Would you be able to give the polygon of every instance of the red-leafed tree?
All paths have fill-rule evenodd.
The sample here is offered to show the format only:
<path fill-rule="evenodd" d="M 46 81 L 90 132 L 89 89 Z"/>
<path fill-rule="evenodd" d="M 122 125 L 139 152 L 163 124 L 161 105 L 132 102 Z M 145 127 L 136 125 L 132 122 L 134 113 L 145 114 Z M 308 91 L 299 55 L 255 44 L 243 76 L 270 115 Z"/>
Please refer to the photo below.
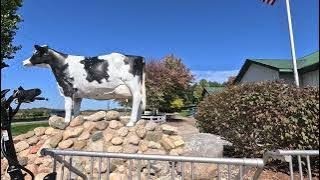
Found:
<path fill-rule="evenodd" d="M 149 109 L 158 109 L 165 112 L 171 112 L 179 109 L 185 105 L 189 101 L 188 96 L 190 90 L 190 86 L 193 79 L 193 77 L 190 71 L 183 63 L 181 59 L 174 56 L 175 55 L 170 55 L 160 60 L 152 60 L 147 62 L 146 67 L 146 82 L 147 104 Z"/>

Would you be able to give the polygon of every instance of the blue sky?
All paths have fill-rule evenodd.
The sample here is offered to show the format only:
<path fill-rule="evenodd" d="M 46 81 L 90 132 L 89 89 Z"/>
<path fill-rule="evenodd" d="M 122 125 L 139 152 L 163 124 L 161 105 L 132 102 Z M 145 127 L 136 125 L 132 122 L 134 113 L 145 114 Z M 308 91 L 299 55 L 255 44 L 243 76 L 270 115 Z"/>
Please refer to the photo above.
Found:
<path fill-rule="evenodd" d="M 19 10 L 24 21 L 21 25 L 14 42 L 22 45 L 22 49 L 16 53 L 15 59 L 6 62 L 11 66 L 3 70 L 1 88 L 15 88 L 21 85 L 26 88 L 32 88 L 37 87 L 42 89 L 43 95 L 49 98 L 49 102 L 37 102 L 23 107 L 39 107 L 64 108 L 64 102 L 57 89 L 53 74 L 47 69 L 22 67 L 21 61 L 31 56 L 34 44 L 46 44 L 55 49 L 70 54 L 92 56 L 114 52 L 141 55 L 148 59 L 161 58 L 171 53 L 181 58 L 196 76 L 197 79 L 202 78 L 223 82 L 229 76 L 237 73 L 246 58 L 291 58 L 285 4 L 285 0 L 278 0 L 274 6 L 267 5 L 258 0 L 226 0 L 220 1 L 214 0 L 134 0 L 107 0 L 103 1 L 95 0 L 88 1 L 80 0 L 58 0 L 52 1 L 32 0 L 24 1 L 23 7 Z M 319 0 L 291 0 L 291 6 L 297 55 L 299 57 L 309 54 L 319 49 Z M 90 100 L 85 100 L 81 109 L 89 109 L 106 108 L 109 103 Z"/>

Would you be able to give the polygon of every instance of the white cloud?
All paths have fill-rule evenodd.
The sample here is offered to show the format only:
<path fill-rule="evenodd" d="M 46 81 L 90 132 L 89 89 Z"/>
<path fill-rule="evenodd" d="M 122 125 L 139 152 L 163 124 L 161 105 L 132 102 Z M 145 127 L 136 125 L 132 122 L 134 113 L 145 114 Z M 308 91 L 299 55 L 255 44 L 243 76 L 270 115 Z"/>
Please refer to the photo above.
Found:
<path fill-rule="evenodd" d="M 239 70 L 234 70 L 218 71 L 204 70 L 206 71 L 198 70 L 192 70 L 192 72 L 195 76 L 195 80 L 198 81 L 202 79 L 205 79 L 211 81 L 215 81 L 221 83 L 226 82 L 230 76 L 236 76 L 238 74 Z"/>

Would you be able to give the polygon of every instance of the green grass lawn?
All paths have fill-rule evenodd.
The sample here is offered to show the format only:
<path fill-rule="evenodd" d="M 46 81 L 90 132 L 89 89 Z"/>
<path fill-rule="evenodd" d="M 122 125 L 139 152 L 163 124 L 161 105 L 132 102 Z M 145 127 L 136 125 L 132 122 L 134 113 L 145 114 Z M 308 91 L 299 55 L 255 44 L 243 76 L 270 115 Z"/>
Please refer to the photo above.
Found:
<path fill-rule="evenodd" d="M 185 117 L 187 117 L 191 115 L 190 111 L 188 110 L 181 110 L 183 111 L 179 112 L 179 115 Z"/>
<path fill-rule="evenodd" d="M 46 127 L 50 125 L 46 122 L 44 122 L 40 123 L 26 124 L 12 125 L 12 135 L 15 136 L 26 133 L 29 131 L 30 131 L 37 127 Z"/>

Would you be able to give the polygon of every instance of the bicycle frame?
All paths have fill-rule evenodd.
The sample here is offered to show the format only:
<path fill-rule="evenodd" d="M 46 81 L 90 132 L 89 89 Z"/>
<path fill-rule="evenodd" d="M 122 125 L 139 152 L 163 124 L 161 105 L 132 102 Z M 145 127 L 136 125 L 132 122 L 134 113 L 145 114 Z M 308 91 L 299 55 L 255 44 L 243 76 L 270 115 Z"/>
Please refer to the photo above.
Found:
<path fill-rule="evenodd" d="M 36 97 L 42 92 L 38 89 L 25 90 L 20 86 L 17 91 L 16 89 L 13 94 L 6 100 L 5 96 L 10 90 L 6 89 L 1 92 L 1 131 L 2 135 L 1 142 L 1 150 L 4 156 L 8 161 L 8 165 L 7 172 L 12 180 L 24 180 L 26 175 L 27 174 L 23 174 L 22 170 L 29 174 L 34 180 L 34 175 L 31 171 L 24 167 L 20 165 L 17 157 L 16 152 L 13 141 L 11 129 L 11 123 L 15 114 L 17 113 L 22 103 L 27 103 L 32 102 L 35 100 L 47 100 L 43 98 Z M 56 173 L 54 172 L 47 175 L 43 180 L 56 180 Z M 17 101 L 17 105 L 14 111 L 11 105 L 12 101 Z"/>

